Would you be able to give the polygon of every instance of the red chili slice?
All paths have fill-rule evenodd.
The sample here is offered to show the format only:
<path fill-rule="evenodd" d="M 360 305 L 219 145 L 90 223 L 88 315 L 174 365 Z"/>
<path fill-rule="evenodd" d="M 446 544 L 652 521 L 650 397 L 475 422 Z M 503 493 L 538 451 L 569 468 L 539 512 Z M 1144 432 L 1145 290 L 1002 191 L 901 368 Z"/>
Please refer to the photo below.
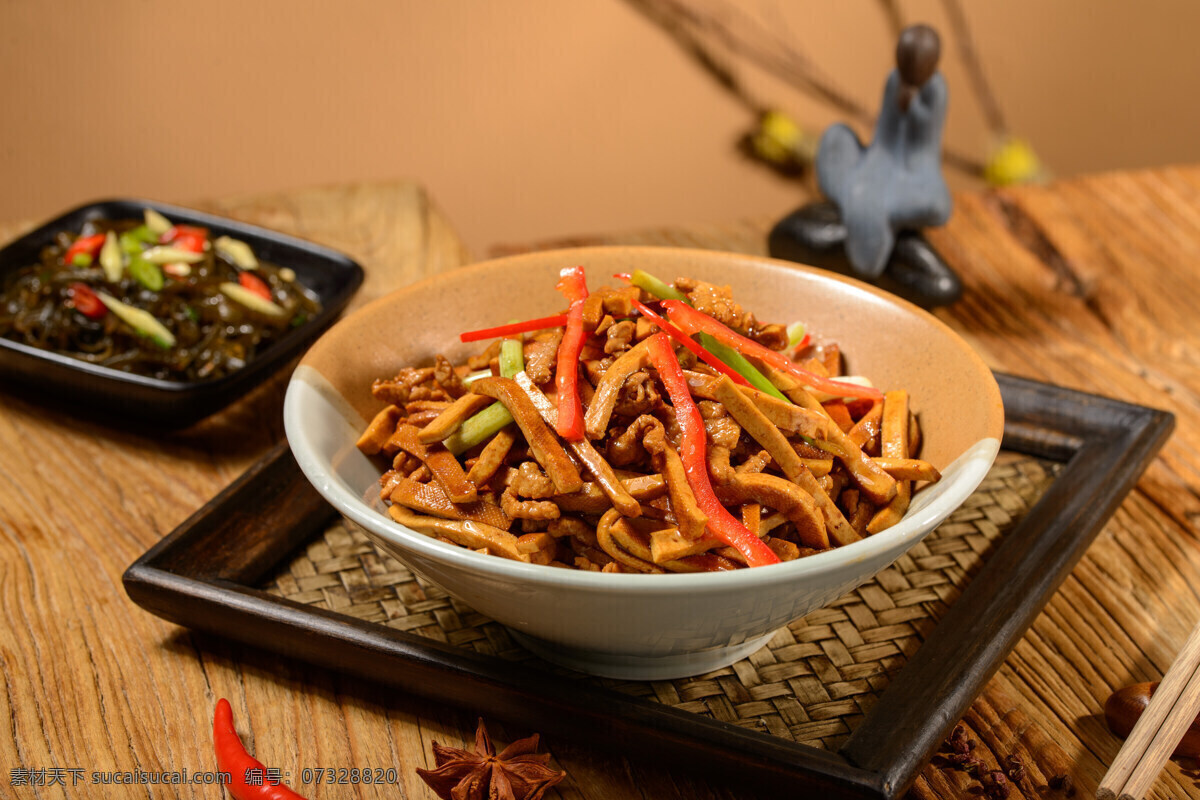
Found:
<path fill-rule="evenodd" d="M 79 255 L 85 255 L 94 260 L 105 240 L 107 234 L 101 233 L 91 235 L 80 237 L 71 244 L 64 255 L 64 262 L 69 265 L 73 263 L 74 258 Z"/>
<path fill-rule="evenodd" d="M 239 274 L 239 283 L 242 287 L 268 301 L 272 300 L 270 288 L 262 279 L 250 272 L 244 271 Z"/>
<path fill-rule="evenodd" d="M 90 319 L 97 320 L 103 318 L 108 312 L 107 308 L 91 288 L 82 282 L 76 282 L 69 285 L 68 292 L 70 298 L 68 302 L 79 312 Z"/>

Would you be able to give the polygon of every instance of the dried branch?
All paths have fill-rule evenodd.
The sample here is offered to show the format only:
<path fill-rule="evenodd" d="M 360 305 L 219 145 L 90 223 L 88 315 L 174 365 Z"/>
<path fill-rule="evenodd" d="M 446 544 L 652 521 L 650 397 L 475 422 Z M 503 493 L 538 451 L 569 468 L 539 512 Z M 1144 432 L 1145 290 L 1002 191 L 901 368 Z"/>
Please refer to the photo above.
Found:
<path fill-rule="evenodd" d="M 794 48 L 790 42 L 731 4 L 720 5 L 714 10 L 705 9 L 703 4 L 678 0 L 629 0 L 634 6 L 646 9 L 651 18 L 687 29 L 693 40 L 711 52 L 714 46 L 726 54 L 726 60 L 733 56 L 740 57 L 793 86 L 810 93 L 855 120 L 869 124 L 874 118 L 873 113 L 840 88 L 800 51 Z"/>
<path fill-rule="evenodd" d="M 986 120 L 993 133 L 998 139 L 1006 137 L 1008 129 L 996 97 L 986 77 L 972 39 L 966 18 L 959 0 L 942 0 L 944 5 L 953 35 L 958 45 L 959 55 L 977 97 L 980 103 Z"/>
<path fill-rule="evenodd" d="M 902 13 L 899 4 L 897 0 L 878 0 L 885 16 L 893 39 L 898 39 L 905 26 Z"/>
<path fill-rule="evenodd" d="M 831 106 L 853 121 L 867 127 L 874 125 L 875 113 L 843 90 L 807 56 L 794 45 L 785 25 L 767 26 L 730 2 L 700 2 L 696 0 L 626 0 L 670 35 L 688 55 L 722 86 L 755 113 L 760 114 L 771 106 L 754 99 L 737 73 L 735 64 L 740 59 Z M 950 148 L 943 148 L 943 160 L 947 166 L 981 177 L 985 166 L 979 160 Z M 894 29 L 901 22 L 899 8 L 895 0 L 880 0 Z"/>

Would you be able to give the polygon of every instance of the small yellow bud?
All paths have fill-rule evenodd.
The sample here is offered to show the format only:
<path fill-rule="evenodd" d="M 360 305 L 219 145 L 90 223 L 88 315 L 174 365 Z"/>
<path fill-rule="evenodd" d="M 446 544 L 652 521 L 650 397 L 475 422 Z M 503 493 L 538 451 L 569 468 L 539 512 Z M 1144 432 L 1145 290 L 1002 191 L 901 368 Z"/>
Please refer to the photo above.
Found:
<path fill-rule="evenodd" d="M 815 150 L 811 138 L 798 123 L 785 113 L 772 109 L 761 116 L 757 128 L 749 139 L 755 155 L 767 162 L 778 165 L 810 162 Z"/>
<path fill-rule="evenodd" d="M 1027 141 L 1010 136 L 1000 143 L 993 151 L 985 167 L 984 178 L 990 185 L 999 187 L 1040 182 L 1046 178 L 1045 172 L 1035 152 Z"/>

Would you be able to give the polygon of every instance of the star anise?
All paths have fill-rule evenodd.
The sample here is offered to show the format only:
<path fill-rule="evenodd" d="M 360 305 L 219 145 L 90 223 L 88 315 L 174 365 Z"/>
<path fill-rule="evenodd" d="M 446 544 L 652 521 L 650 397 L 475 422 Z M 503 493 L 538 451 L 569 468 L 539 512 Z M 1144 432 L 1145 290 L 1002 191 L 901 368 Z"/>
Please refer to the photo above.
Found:
<path fill-rule="evenodd" d="M 547 789 L 561 782 L 566 773 L 548 768 L 549 753 L 536 753 L 539 739 L 538 733 L 512 743 L 497 755 L 481 717 L 478 722 L 474 752 L 433 743 L 433 752 L 437 769 L 432 770 L 416 769 L 418 774 L 442 800 L 540 800 Z"/>

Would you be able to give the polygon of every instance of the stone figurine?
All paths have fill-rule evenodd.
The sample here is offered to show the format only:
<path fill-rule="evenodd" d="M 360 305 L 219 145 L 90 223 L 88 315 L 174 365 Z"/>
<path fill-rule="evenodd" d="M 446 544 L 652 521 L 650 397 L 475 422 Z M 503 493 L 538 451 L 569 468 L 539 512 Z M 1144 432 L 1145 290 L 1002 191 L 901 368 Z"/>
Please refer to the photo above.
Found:
<path fill-rule="evenodd" d="M 869 281 L 928 308 L 953 303 L 961 294 L 961 281 L 919 233 L 921 228 L 945 224 L 951 212 L 951 199 L 941 171 L 941 137 L 948 97 L 945 81 L 937 70 L 941 47 L 937 33 L 926 25 L 905 28 L 896 47 L 897 68 L 889 75 L 871 143 L 865 147 L 847 125 L 832 125 L 822 136 L 816 158 L 817 181 L 828 201 L 804 206 L 777 224 L 770 234 L 769 247 L 773 256 L 804 262 Z"/>

